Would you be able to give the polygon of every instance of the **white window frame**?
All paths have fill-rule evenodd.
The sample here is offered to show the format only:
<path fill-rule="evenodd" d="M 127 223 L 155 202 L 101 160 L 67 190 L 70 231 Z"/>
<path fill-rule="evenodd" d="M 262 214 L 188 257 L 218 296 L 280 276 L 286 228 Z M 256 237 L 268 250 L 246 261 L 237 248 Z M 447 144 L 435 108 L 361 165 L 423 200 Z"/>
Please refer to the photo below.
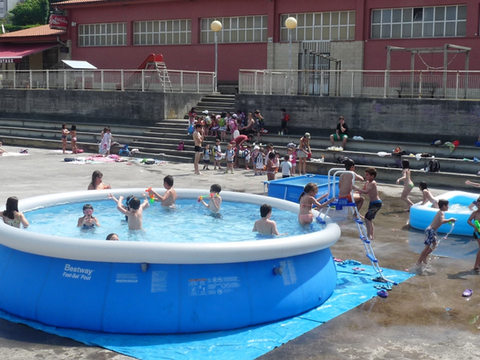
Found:
<path fill-rule="evenodd" d="M 78 47 L 118 46 L 127 46 L 127 26 L 126 22 L 120 22 L 118 23 L 108 23 L 86 24 L 78 25 Z"/>
<path fill-rule="evenodd" d="M 210 25 L 213 21 L 217 20 L 222 23 L 222 30 L 217 33 L 217 43 L 239 43 L 262 42 L 267 42 L 267 38 L 268 20 L 266 15 L 253 15 L 251 16 L 228 17 L 216 18 L 202 18 L 200 21 L 200 43 L 205 44 L 210 44 L 215 42 L 215 33 L 211 30 Z"/>
<path fill-rule="evenodd" d="M 191 44 L 191 19 L 170 19 L 168 20 L 140 21 L 134 22 L 133 41 L 133 45 L 174 45 Z"/>

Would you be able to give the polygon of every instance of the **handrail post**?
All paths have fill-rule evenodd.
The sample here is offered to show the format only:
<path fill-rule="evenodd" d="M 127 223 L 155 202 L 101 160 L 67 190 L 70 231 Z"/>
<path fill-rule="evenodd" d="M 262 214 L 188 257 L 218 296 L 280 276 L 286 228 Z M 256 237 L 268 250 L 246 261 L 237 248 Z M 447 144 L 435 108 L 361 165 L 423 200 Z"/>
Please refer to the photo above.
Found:
<path fill-rule="evenodd" d="M 124 76 L 124 71 L 125 70 L 121 69 L 121 91 L 125 91 Z"/>
<path fill-rule="evenodd" d="M 47 68 L 46 73 L 46 89 L 49 90 L 49 71 Z"/>
<path fill-rule="evenodd" d="M 351 85 L 351 97 L 354 97 L 354 74 L 355 74 L 354 70 L 352 70 Z"/>
<path fill-rule="evenodd" d="M 386 98 L 387 96 L 387 89 L 389 86 L 389 75 L 388 70 L 385 70 L 384 77 L 384 92 L 383 97 Z"/>
<path fill-rule="evenodd" d="M 29 70 L 29 89 L 32 89 L 33 87 L 33 75 L 32 70 Z"/>
<path fill-rule="evenodd" d="M 457 69 L 456 78 L 456 82 L 455 95 L 455 99 L 458 100 L 459 83 L 459 72 Z"/>
<path fill-rule="evenodd" d="M 324 75 L 323 72 L 324 72 L 322 68 L 320 71 L 320 97 L 323 97 L 324 79 Z"/>
<path fill-rule="evenodd" d="M 68 89 L 67 88 L 67 75 L 66 70 L 65 68 L 63 72 L 64 74 L 63 78 L 64 80 L 64 90 Z"/>
<path fill-rule="evenodd" d="M 422 78 L 423 70 L 420 70 L 419 77 L 419 98 L 423 97 L 421 96 L 422 92 Z"/>
<path fill-rule="evenodd" d="M 104 88 L 104 71 L 102 68 L 101 73 L 101 89 L 103 92 Z"/>
<path fill-rule="evenodd" d="M 82 91 L 85 90 L 85 73 L 83 69 L 81 73 L 82 75 Z"/>
<path fill-rule="evenodd" d="M 142 69 L 141 78 L 141 82 L 142 92 L 145 92 L 145 69 Z"/>
<path fill-rule="evenodd" d="M 200 73 L 201 72 L 197 71 L 197 93 L 200 93 Z M 183 79 L 183 70 L 182 72 L 182 81 Z M 182 91 L 183 93 L 183 89 L 182 87 Z M 183 80 L 182 83 L 183 85 Z"/>
<path fill-rule="evenodd" d="M 254 77 L 254 94 L 257 94 L 257 74 L 258 70 L 255 70 Z"/>

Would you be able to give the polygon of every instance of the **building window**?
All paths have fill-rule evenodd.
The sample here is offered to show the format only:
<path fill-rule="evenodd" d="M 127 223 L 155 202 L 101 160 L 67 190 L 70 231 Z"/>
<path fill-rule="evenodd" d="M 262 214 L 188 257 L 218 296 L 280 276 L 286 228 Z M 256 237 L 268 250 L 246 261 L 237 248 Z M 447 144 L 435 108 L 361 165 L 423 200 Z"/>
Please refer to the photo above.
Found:
<path fill-rule="evenodd" d="M 205 18 L 201 19 L 201 30 L 200 28 L 201 43 L 215 43 L 215 33 L 209 28 L 212 21 L 217 20 L 222 23 L 222 30 L 218 32 L 218 37 L 217 41 L 220 43 L 234 43 L 257 42 L 267 42 L 267 16 L 260 15 L 256 16 L 233 17 L 217 18 Z"/>
<path fill-rule="evenodd" d="M 355 40 L 355 11 L 341 11 L 339 12 L 307 13 L 301 14 L 287 14 L 281 15 L 280 21 L 281 25 L 280 30 L 280 41 L 289 41 L 288 30 L 285 25 L 285 20 L 290 16 L 297 19 L 297 28 L 292 30 L 292 40 L 297 41 L 319 41 L 342 40 Z"/>
<path fill-rule="evenodd" d="M 100 24 L 93 24 L 79 25 L 78 29 L 79 33 L 79 46 L 122 46 L 126 45 L 127 34 L 126 31 L 126 23 L 102 23 Z"/>
<path fill-rule="evenodd" d="M 57 47 L 53 47 L 53 48 L 45 50 L 42 54 L 43 58 L 43 68 L 45 69 L 49 69 L 53 68 L 58 65 L 59 60 L 58 59 L 58 54 L 59 48 Z"/>
<path fill-rule="evenodd" d="M 466 19 L 467 5 L 453 5 L 451 6 L 425 7 L 394 9 L 382 9 L 372 10 L 371 39 L 395 38 L 419 38 L 442 37 L 461 37 L 466 35 Z"/>
<path fill-rule="evenodd" d="M 7 14 L 7 4 L 6 0 L 0 0 L 0 19 L 3 18 L 5 18 Z"/>
<path fill-rule="evenodd" d="M 134 23 L 134 45 L 159 45 L 182 44 L 191 44 L 191 20 L 164 20 L 162 21 L 140 21 Z"/>

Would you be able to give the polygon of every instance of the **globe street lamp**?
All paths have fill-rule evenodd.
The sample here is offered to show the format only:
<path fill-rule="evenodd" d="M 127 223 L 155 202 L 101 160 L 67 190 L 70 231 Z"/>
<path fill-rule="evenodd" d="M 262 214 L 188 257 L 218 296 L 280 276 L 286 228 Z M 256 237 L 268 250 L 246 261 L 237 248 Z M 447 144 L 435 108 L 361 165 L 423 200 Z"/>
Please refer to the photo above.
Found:
<path fill-rule="evenodd" d="M 293 17 L 288 17 L 285 21 L 285 26 L 286 26 L 288 30 L 289 40 L 289 70 L 293 69 L 292 68 L 292 30 L 294 30 L 297 26 L 297 20 Z"/>
<path fill-rule="evenodd" d="M 215 20 L 211 23 L 210 27 L 213 32 L 214 32 L 215 40 L 215 94 L 217 91 L 217 81 L 218 77 L 217 73 L 218 63 L 217 38 L 217 34 L 222 28 L 222 24 L 219 20 Z"/>

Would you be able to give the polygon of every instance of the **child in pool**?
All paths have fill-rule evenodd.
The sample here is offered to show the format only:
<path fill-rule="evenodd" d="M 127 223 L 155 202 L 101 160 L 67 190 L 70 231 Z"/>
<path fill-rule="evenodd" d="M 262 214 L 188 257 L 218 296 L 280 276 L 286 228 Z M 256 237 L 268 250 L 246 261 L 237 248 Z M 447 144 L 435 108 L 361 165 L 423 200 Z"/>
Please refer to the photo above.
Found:
<path fill-rule="evenodd" d="M 473 227 L 473 236 L 474 238 L 477 242 L 479 246 L 479 251 L 478 249 L 476 257 L 475 261 L 474 268 L 475 271 L 479 271 L 480 267 L 480 229 L 476 226 L 475 221 L 480 221 L 480 209 L 477 208 L 476 210 L 472 212 L 472 213 L 467 221 L 468 224 Z M 480 196 L 476 201 L 477 204 L 480 204 Z"/>
<path fill-rule="evenodd" d="M 257 232 L 262 235 L 280 235 L 277 228 L 275 221 L 270 220 L 272 213 L 272 207 L 267 204 L 263 204 L 260 208 L 261 219 L 257 220 L 254 224 L 253 230 L 251 231 Z"/>
<path fill-rule="evenodd" d="M 67 140 L 67 135 L 71 134 L 70 133 L 68 129 L 66 124 L 62 124 L 62 135 L 61 133 L 62 144 L 63 154 L 67 153 L 66 152 Z"/>
<path fill-rule="evenodd" d="M 129 209 L 125 209 L 123 205 L 122 205 L 124 197 L 120 196 L 117 200 L 112 194 L 108 194 L 108 198 L 114 200 L 117 204 L 117 210 L 118 210 L 125 215 L 128 216 L 128 224 L 129 230 L 142 230 L 143 220 L 143 210 L 149 207 L 149 203 L 145 194 L 143 204 L 137 197 L 133 196 L 128 203 Z"/>
<path fill-rule="evenodd" d="M 114 233 L 111 233 L 107 235 L 106 240 L 117 241 L 119 241 L 119 239 L 118 235 Z"/>
<path fill-rule="evenodd" d="M 299 223 L 302 225 L 311 224 L 313 220 L 312 206 L 316 205 L 319 210 L 335 200 L 333 198 L 322 204 L 318 201 L 320 201 L 328 196 L 328 194 L 324 194 L 318 198 L 314 198 L 318 191 L 318 186 L 314 183 L 308 183 L 304 188 L 304 190 L 300 196 L 299 201 L 299 206 L 300 208 L 298 216 Z"/>
<path fill-rule="evenodd" d="M 93 206 L 89 204 L 84 204 L 83 209 L 84 216 L 83 216 L 79 218 L 77 223 L 77 227 L 81 227 L 83 229 L 91 229 L 95 227 L 101 227 L 97 218 L 93 216 L 93 210 L 94 212 Z"/>
<path fill-rule="evenodd" d="M 430 206 L 433 208 L 439 208 L 438 201 L 435 199 L 434 198 L 428 187 L 426 182 L 423 181 L 419 183 L 419 188 L 422 192 L 423 196 L 423 200 L 421 204 L 422 205 L 426 204 L 427 202 L 431 202 L 432 205 Z"/>
<path fill-rule="evenodd" d="M 171 175 L 167 175 L 163 180 L 163 184 L 166 191 L 165 191 L 163 196 L 159 195 L 155 190 L 151 189 L 149 193 L 154 195 L 155 196 L 155 200 L 160 200 L 162 206 L 169 207 L 174 206 L 177 196 L 176 190 L 173 187 L 174 183 L 174 179 Z"/>
<path fill-rule="evenodd" d="M 404 188 L 401 195 L 401 199 L 406 203 L 408 207 L 407 211 L 409 211 L 411 206 L 413 205 L 413 202 L 410 200 L 408 196 L 414 187 L 414 183 L 411 179 L 411 174 L 409 166 L 409 161 L 407 160 L 402 160 L 402 166 L 403 170 L 402 173 L 402 177 L 396 180 L 396 183 L 399 184 L 401 180 L 403 182 Z"/>
<path fill-rule="evenodd" d="M 425 247 L 423 251 L 422 251 L 416 264 L 417 267 L 428 266 L 428 256 L 435 250 L 438 245 L 437 236 L 437 231 L 440 226 L 447 223 L 456 221 L 456 218 L 445 219 L 445 212 L 449 209 L 449 204 L 448 200 L 441 199 L 438 202 L 439 211 L 437 213 L 430 224 L 425 231 L 425 242 L 424 240 Z"/>
<path fill-rule="evenodd" d="M 29 225 L 29 223 L 25 217 L 24 214 L 18 211 L 18 198 L 14 196 L 7 198 L 6 206 L 6 210 L 0 213 L 5 224 L 18 228 L 23 224 L 23 228 L 27 228 Z"/>
<path fill-rule="evenodd" d="M 219 194 L 221 191 L 221 186 L 218 184 L 212 184 L 210 188 L 210 194 L 208 204 L 204 201 L 203 197 L 199 197 L 199 202 L 202 202 L 203 205 L 209 209 L 214 213 L 219 213 L 222 201 L 222 199 Z"/>

